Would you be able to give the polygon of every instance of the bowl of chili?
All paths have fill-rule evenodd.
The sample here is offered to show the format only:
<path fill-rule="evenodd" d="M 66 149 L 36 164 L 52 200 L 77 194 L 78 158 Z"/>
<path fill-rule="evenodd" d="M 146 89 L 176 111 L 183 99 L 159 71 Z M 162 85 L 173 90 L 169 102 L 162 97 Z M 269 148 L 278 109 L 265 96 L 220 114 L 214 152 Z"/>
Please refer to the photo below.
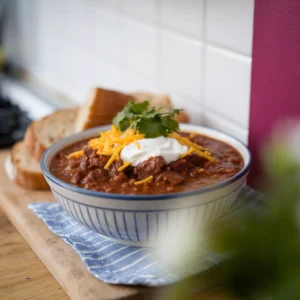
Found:
<path fill-rule="evenodd" d="M 214 221 L 237 207 L 239 193 L 245 182 L 251 163 L 251 154 L 247 147 L 241 142 L 235 138 L 215 130 L 200 126 L 188 124 L 180 124 L 179 135 L 209 149 L 214 158 L 213 162 L 203 159 L 198 159 L 190 153 L 174 162 L 167 164 L 156 157 L 149 158 L 147 164 L 130 168 L 125 172 L 121 164 L 111 165 L 105 176 L 99 170 L 108 163 L 87 148 L 81 158 L 67 159 L 70 154 L 86 145 L 89 140 L 97 136 L 100 131 L 104 132 L 110 129 L 109 125 L 90 129 L 63 139 L 48 149 L 44 154 L 41 160 L 41 168 L 55 198 L 60 203 L 67 213 L 80 223 L 110 240 L 123 244 L 150 247 L 159 245 L 174 226 L 179 228 L 184 224 L 192 229 L 208 226 Z M 141 174 L 146 175 L 149 170 L 155 174 L 150 181 L 139 180 Z"/>

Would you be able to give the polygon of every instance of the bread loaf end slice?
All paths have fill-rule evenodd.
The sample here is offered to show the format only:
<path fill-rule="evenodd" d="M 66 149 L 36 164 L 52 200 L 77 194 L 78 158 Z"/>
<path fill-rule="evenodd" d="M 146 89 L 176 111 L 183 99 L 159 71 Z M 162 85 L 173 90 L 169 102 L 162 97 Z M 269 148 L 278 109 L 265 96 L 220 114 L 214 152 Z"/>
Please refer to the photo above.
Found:
<path fill-rule="evenodd" d="M 112 123 L 112 120 L 118 112 L 122 111 L 125 106 L 131 98 L 131 96 L 119 92 L 101 88 L 93 88 L 90 92 L 86 100 L 82 106 L 79 112 L 75 127 L 75 132 L 79 132 L 89 128 L 110 124 Z"/>
<path fill-rule="evenodd" d="M 33 159 L 28 152 L 24 143 L 25 142 L 17 142 L 12 148 L 10 156 L 6 158 L 5 165 L 5 170 L 7 175 L 9 179 L 18 185 L 26 189 L 35 190 L 45 190 L 50 189 L 46 181 L 40 168 L 39 162 Z"/>
<path fill-rule="evenodd" d="M 67 109 L 59 110 L 49 115 L 38 121 L 32 122 L 27 129 L 24 141 L 27 149 L 30 155 L 35 159 L 39 161 L 42 155 L 46 149 L 61 139 L 74 133 L 75 120 L 76 120 L 78 113 L 78 109 L 77 108 L 73 109 Z"/>
<path fill-rule="evenodd" d="M 169 96 L 165 94 L 155 94 L 147 92 L 134 92 L 130 94 L 131 98 L 133 98 L 134 102 L 138 103 L 147 100 L 150 102 L 150 106 L 153 107 L 165 109 L 170 109 L 174 108 L 172 104 L 172 102 Z M 189 122 L 189 118 L 187 114 L 183 111 L 181 111 L 179 115 L 175 115 L 174 119 L 178 122 L 181 123 L 187 123 Z"/>

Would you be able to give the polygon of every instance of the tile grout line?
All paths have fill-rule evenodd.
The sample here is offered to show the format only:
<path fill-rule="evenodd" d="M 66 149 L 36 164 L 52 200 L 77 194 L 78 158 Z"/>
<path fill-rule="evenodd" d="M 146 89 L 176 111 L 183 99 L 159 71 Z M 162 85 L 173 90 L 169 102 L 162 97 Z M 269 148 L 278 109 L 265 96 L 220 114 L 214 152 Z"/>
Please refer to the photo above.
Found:
<path fill-rule="evenodd" d="M 161 25 L 161 22 L 157 23 L 150 22 L 144 21 L 136 16 L 132 15 L 127 12 L 123 12 L 122 17 L 123 19 L 131 22 L 135 24 L 148 29 L 149 30 L 155 30 L 160 32 L 177 38 L 191 43 L 200 44 L 206 43 L 208 45 L 212 47 L 245 57 L 246 58 L 251 58 L 251 55 L 247 54 L 246 53 L 218 43 L 210 40 L 208 40 L 206 36 L 203 38 L 199 38 L 186 32 L 174 29 L 170 27 L 164 26 Z M 208 1 L 204 0 L 204 10 L 205 12 L 204 17 L 205 19 L 203 23 L 206 31 L 207 21 L 207 2 Z M 161 5 L 159 8 L 161 9 Z M 204 33 L 207 34 L 207 32 Z"/>
<path fill-rule="evenodd" d="M 217 118 L 220 118 L 223 122 L 223 120 L 230 123 L 235 126 L 238 127 L 243 130 L 247 130 L 249 129 L 240 123 L 234 120 L 223 114 L 218 112 L 210 107 L 203 105 L 203 107 L 205 111 L 205 113 L 212 115 Z"/>
<path fill-rule="evenodd" d="M 156 0 L 156 21 L 158 30 L 157 31 L 157 49 L 156 47 L 157 55 L 157 62 L 156 60 L 157 66 L 157 79 L 156 79 L 158 90 L 160 90 L 161 91 L 163 86 L 162 79 L 163 78 L 162 73 L 163 68 L 162 67 L 162 50 L 163 52 L 162 40 L 161 25 L 162 5 L 161 0 Z"/>
<path fill-rule="evenodd" d="M 206 110 L 205 101 L 206 79 L 206 72 L 207 66 L 206 57 L 207 45 L 206 41 L 207 37 L 207 0 L 203 0 L 203 19 L 202 26 L 203 24 L 202 35 L 204 44 L 203 46 L 202 57 L 202 61 L 201 80 L 200 84 L 201 86 L 201 93 L 200 98 L 201 96 L 200 103 L 204 110 L 204 112 L 201 114 L 200 119 L 202 118 L 202 122 L 200 122 L 205 124 L 205 110 Z"/>
<path fill-rule="evenodd" d="M 228 48 L 223 47 L 217 44 L 209 42 L 206 42 L 207 47 L 212 49 L 223 54 L 225 54 L 228 56 L 234 57 L 239 59 L 246 60 L 250 62 L 252 59 L 252 57 Z"/>

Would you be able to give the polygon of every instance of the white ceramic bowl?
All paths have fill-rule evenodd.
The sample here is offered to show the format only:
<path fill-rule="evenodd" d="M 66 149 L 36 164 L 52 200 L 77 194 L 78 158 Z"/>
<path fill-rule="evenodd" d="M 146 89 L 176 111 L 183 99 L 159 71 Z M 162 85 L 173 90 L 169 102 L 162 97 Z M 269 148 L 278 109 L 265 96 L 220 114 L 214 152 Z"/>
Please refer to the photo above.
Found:
<path fill-rule="evenodd" d="M 94 231 L 113 241 L 120 243 L 139 246 L 155 246 L 160 243 L 169 232 L 170 228 L 174 229 L 179 228 L 184 224 L 186 228 L 194 229 L 198 227 L 203 227 L 232 210 L 237 204 L 237 198 L 240 191 L 245 182 L 250 165 L 251 157 L 249 150 L 243 143 L 232 137 L 209 128 L 186 124 L 180 124 L 180 129 L 184 131 L 197 132 L 227 143 L 231 145 L 241 153 L 245 163 L 244 168 L 234 176 L 221 183 L 194 191 L 159 195 L 131 196 L 98 192 L 76 187 L 60 180 L 52 175 L 49 171 L 50 162 L 56 153 L 69 145 L 98 135 L 100 131 L 108 130 L 109 126 L 104 126 L 88 130 L 63 139 L 48 149 L 44 154 L 41 160 L 41 167 L 45 177 L 56 199 L 71 216 L 79 222 Z"/>

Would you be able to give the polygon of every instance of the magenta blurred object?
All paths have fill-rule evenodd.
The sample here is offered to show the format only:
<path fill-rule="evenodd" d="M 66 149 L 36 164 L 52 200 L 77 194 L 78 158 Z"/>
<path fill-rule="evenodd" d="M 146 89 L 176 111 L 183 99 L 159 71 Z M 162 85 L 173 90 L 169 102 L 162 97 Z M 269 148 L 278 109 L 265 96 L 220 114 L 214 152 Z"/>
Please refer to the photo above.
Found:
<path fill-rule="evenodd" d="M 255 6 L 253 48 L 252 81 L 251 94 L 250 121 L 249 143 L 253 156 L 252 172 L 250 172 L 249 181 L 250 185 L 256 186 L 255 179 L 261 170 L 261 165 L 259 159 L 259 150 L 265 140 L 269 135 L 274 124 L 279 120 L 288 117 L 296 117 L 300 119 L 300 1 L 294 0 L 255 0 Z"/>

